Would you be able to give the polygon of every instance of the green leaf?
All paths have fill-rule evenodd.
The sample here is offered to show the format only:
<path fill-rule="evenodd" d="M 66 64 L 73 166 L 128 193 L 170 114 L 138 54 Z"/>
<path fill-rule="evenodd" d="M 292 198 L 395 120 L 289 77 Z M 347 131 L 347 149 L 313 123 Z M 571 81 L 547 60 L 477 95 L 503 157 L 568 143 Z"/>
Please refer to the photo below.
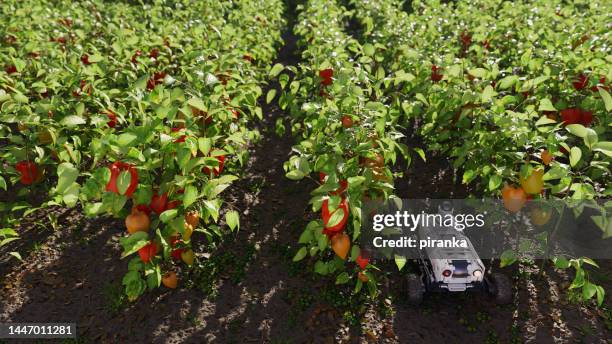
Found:
<path fill-rule="evenodd" d="M 10 255 L 14 257 L 20 261 L 24 261 L 23 260 L 21 256 L 20 253 L 13 251 L 8 253 L 10 254 L 8 255 Z"/>
<path fill-rule="evenodd" d="M 538 128 L 540 126 L 549 125 L 557 123 L 556 121 L 545 116 L 541 116 L 536 122 L 535 124 Z"/>
<path fill-rule="evenodd" d="M 500 267 L 503 267 L 511 265 L 518 260 L 513 250 L 506 250 L 501 254 L 500 259 Z"/>
<path fill-rule="evenodd" d="M 0 189 L 4 189 L 6 192 L 7 188 L 7 185 L 5 180 L 1 175 L 0 177 Z"/>
<path fill-rule="evenodd" d="M 139 186 L 133 195 L 133 200 L 134 204 L 138 205 L 141 204 L 149 204 L 151 201 L 153 195 L 153 191 L 151 187 L 147 187 Z"/>
<path fill-rule="evenodd" d="M 276 96 L 277 90 L 273 88 L 271 88 L 268 92 L 266 98 L 266 103 L 269 104 L 273 101 L 274 97 Z"/>
<path fill-rule="evenodd" d="M 327 248 L 329 241 L 326 235 L 321 235 L 319 237 L 318 236 L 317 245 L 320 251 L 322 251 L 326 248 Z"/>
<path fill-rule="evenodd" d="M 589 282 L 586 282 L 583 286 L 582 288 L 582 292 L 583 300 L 588 300 L 590 299 L 596 294 L 597 290 L 596 285 L 593 284 Z"/>
<path fill-rule="evenodd" d="M 400 83 L 401 82 L 409 82 L 413 81 L 416 77 L 413 74 L 405 72 L 404 70 L 400 70 L 396 72 L 395 76 L 394 85 L 396 85 Z M 409 103 L 405 102 L 407 103 L 402 104 L 402 108 L 404 108 L 404 106 L 410 106 Z M 406 111 L 406 109 L 403 110 Z"/>
<path fill-rule="evenodd" d="M 488 185 L 490 191 L 496 190 L 501 184 L 502 182 L 502 177 L 496 174 L 490 177 Z"/>
<path fill-rule="evenodd" d="M 366 178 L 363 176 L 354 176 L 356 177 L 351 177 L 347 178 L 347 181 L 349 185 L 349 189 L 350 187 L 351 189 L 360 185 L 365 182 Z"/>
<path fill-rule="evenodd" d="M 207 73 L 206 75 L 205 82 L 207 86 L 211 86 L 220 83 L 219 79 L 213 74 L 211 73 Z"/>
<path fill-rule="evenodd" d="M 204 155 L 208 155 L 211 149 L 212 145 L 211 139 L 209 138 L 200 137 L 199 139 L 198 137 L 198 148 Z"/>
<path fill-rule="evenodd" d="M 535 87 L 536 86 L 549 79 L 549 76 L 539 76 L 541 77 L 537 77 L 534 79 L 528 80 L 524 82 L 520 90 L 522 92 L 528 91 Z"/>
<path fill-rule="evenodd" d="M 424 162 L 426 162 L 426 158 L 425 153 L 423 150 L 423 149 L 416 147 L 418 148 L 413 148 L 413 152 L 414 150 L 421 158 Z"/>
<path fill-rule="evenodd" d="M 406 257 L 402 256 L 396 254 L 395 256 L 394 254 L 394 259 L 395 263 L 398 268 L 398 271 L 401 271 L 405 265 L 407 261 Z"/>
<path fill-rule="evenodd" d="M 85 205 L 85 212 L 86 216 L 90 217 L 94 217 L 100 214 L 105 210 L 102 202 L 99 202 L 95 203 L 89 203 Z"/>
<path fill-rule="evenodd" d="M 297 262 L 301 260 L 306 257 L 307 253 L 308 252 L 306 247 L 304 246 L 302 246 L 293 258 L 293 262 Z"/>
<path fill-rule="evenodd" d="M 119 194 L 124 195 L 130 185 L 131 181 L 131 174 L 126 169 L 125 171 L 121 171 L 121 172 L 117 178 L 117 189 L 119 193 Z"/>
<path fill-rule="evenodd" d="M 185 217 L 183 216 L 178 216 L 168 221 L 170 222 L 167 223 L 167 228 L 165 229 L 166 233 L 172 233 L 177 232 L 181 234 L 185 234 L 186 229 L 185 224 L 186 224 Z"/>
<path fill-rule="evenodd" d="M 117 140 L 117 144 L 121 147 L 124 148 L 128 148 L 135 145 L 138 140 L 138 136 L 135 133 L 127 132 L 120 135 Z"/>
<path fill-rule="evenodd" d="M 60 121 L 60 125 L 61 124 L 68 127 L 73 127 L 79 125 L 85 124 L 86 122 L 82 117 L 74 115 L 69 115 L 71 116 L 67 116 Z"/>
<path fill-rule="evenodd" d="M 149 243 L 148 234 L 144 232 L 137 232 L 127 237 L 121 238 L 120 243 L 122 247 L 124 252 L 122 253 L 121 258 L 123 258 L 136 252 L 141 248 L 145 246 Z"/>
<path fill-rule="evenodd" d="M 572 125 L 568 125 L 565 127 L 567 131 L 568 131 L 576 136 L 583 138 L 584 137 L 587 135 L 587 130 L 583 125 L 579 124 L 570 124 Z"/>
<path fill-rule="evenodd" d="M 134 84 L 134 88 L 138 90 L 141 90 L 146 88 L 147 82 L 149 78 L 149 76 L 148 75 L 144 75 L 138 79 Z"/>
<path fill-rule="evenodd" d="M 585 278 L 584 280 L 585 275 L 584 271 L 580 266 L 576 267 L 576 273 L 574 279 L 569 287 L 569 289 L 574 289 L 579 288 L 583 286 L 585 282 Z"/>
<path fill-rule="evenodd" d="M 11 242 L 19 239 L 19 237 L 9 237 L 11 238 L 2 239 L 4 240 L 0 241 L 0 247 L 4 246 L 9 243 Z"/>
<path fill-rule="evenodd" d="M 146 278 L 147 284 L 149 290 L 154 290 L 154 289 L 159 287 L 161 283 L 161 272 L 159 266 L 155 266 L 153 273 L 148 274 Z"/>
<path fill-rule="evenodd" d="M 363 286 L 363 282 L 361 280 L 357 279 L 355 286 L 354 293 L 355 294 L 359 293 L 361 290 Z"/>
<path fill-rule="evenodd" d="M 343 208 L 339 208 L 335 211 L 334 211 L 329 220 L 327 224 L 327 227 L 333 227 L 339 224 L 345 216 L 345 211 Z"/>
<path fill-rule="evenodd" d="M 608 92 L 603 88 L 602 87 L 598 87 L 599 91 L 600 96 L 601 94 L 602 99 L 604 102 L 605 108 L 608 112 L 612 111 L 612 98 Z"/>
<path fill-rule="evenodd" d="M 427 100 L 423 94 L 421 93 L 417 93 L 415 96 L 415 98 L 424 104 L 424 105 L 429 106 L 429 104 Z"/>
<path fill-rule="evenodd" d="M 597 268 L 599 268 L 599 265 L 593 260 L 587 257 L 582 257 L 581 259 L 583 263 L 588 264 Z"/>
<path fill-rule="evenodd" d="M 178 210 L 176 209 L 170 209 L 161 213 L 159 217 L 160 221 L 164 223 L 168 223 L 171 220 L 175 218 L 178 214 Z"/>
<path fill-rule="evenodd" d="M 590 149 L 592 149 L 595 143 L 596 144 L 598 141 L 598 136 L 596 131 L 590 128 L 587 128 L 587 134 L 583 139 L 584 142 L 586 146 Z"/>
<path fill-rule="evenodd" d="M 185 190 L 183 198 L 183 203 L 185 208 L 189 207 L 192 204 L 196 201 L 199 196 L 198 191 L 196 187 L 192 185 L 185 186 Z"/>
<path fill-rule="evenodd" d="M 467 72 L 471 75 L 477 78 L 483 78 L 486 76 L 487 70 L 483 68 L 473 68 L 475 69 L 471 69 Z"/>
<path fill-rule="evenodd" d="M 605 296 L 605 292 L 604 288 L 600 286 L 596 286 L 597 302 L 598 306 L 602 306 Z"/>
<path fill-rule="evenodd" d="M 303 172 L 299 170 L 293 170 L 289 172 L 286 175 L 287 178 L 293 180 L 300 180 L 304 178 L 305 176 Z"/>
<path fill-rule="evenodd" d="M 568 174 L 567 170 L 558 166 L 553 166 L 548 172 L 547 171 L 543 177 L 544 182 L 545 181 L 559 179 L 564 177 Z"/>
<path fill-rule="evenodd" d="M 137 271 L 130 271 L 123 277 L 122 283 L 125 287 L 125 292 L 128 297 L 128 300 L 133 301 L 137 299 L 145 291 L 147 286 L 145 282 Z"/>
<path fill-rule="evenodd" d="M 607 157 L 612 157 L 612 142 L 610 141 L 603 141 L 595 143 L 591 146 L 593 151 L 598 151 L 604 153 Z"/>
<path fill-rule="evenodd" d="M 549 99 L 545 98 L 545 99 L 540 100 L 540 105 L 539 103 L 538 111 L 557 111 L 557 110 Z"/>
<path fill-rule="evenodd" d="M 296 168 L 301 171 L 304 175 L 307 175 L 311 173 L 311 168 L 309 163 L 307 159 L 303 157 L 299 157 L 301 158 L 297 159 Z"/>
<path fill-rule="evenodd" d="M 573 167 L 580 162 L 581 156 L 582 156 L 582 152 L 580 148 L 578 147 L 572 147 L 570 151 L 570 165 Z"/>
<path fill-rule="evenodd" d="M 601 229 L 604 234 L 603 235 L 603 239 L 607 239 L 609 236 L 609 234 L 612 234 L 608 229 L 612 230 L 612 221 L 608 221 L 608 219 L 604 216 L 591 216 L 591 218 L 596 225 Z"/>
<path fill-rule="evenodd" d="M 350 260 L 352 261 L 356 261 L 357 258 L 360 254 L 361 250 L 359 246 L 358 245 L 354 245 L 351 247 L 350 256 Z"/>
<path fill-rule="evenodd" d="M 315 264 L 314 269 L 315 273 L 321 274 L 322 275 L 326 275 L 330 272 L 329 271 L 328 265 L 321 261 L 317 261 Z"/>
<path fill-rule="evenodd" d="M 207 111 L 207 109 L 202 99 L 195 97 L 197 98 L 191 98 L 187 103 L 188 105 L 201 111 Z"/>
<path fill-rule="evenodd" d="M 567 269 L 570 265 L 569 260 L 566 258 L 562 256 L 558 257 L 553 258 L 553 261 L 556 267 L 560 269 Z"/>
<path fill-rule="evenodd" d="M 502 78 L 498 84 L 498 88 L 503 90 L 511 87 L 517 82 L 518 82 L 519 79 L 517 75 L 512 75 Z"/>
<path fill-rule="evenodd" d="M 277 77 L 284 69 L 285 68 L 282 64 L 278 63 L 271 68 L 269 72 L 268 77 L 272 79 L 273 78 Z"/>
<path fill-rule="evenodd" d="M 3 228 L 1 229 L 0 230 L 0 236 L 4 237 L 11 236 L 18 236 L 18 234 L 14 229 L 10 228 Z"/>
<path fill-rule="evenodd" d="M 70 163 L 65 162 L 59 165 L 57 169 L 58 179 L 58 183 L 55 191 L 59 194 L 63 194 L 66 189 L 74 183 L 77 179 L 79 173 L 77 169 Z"/>
<path fill-rule="evenodd" d="M 314 238 L 313 232 L 307 228 L 302 233 L 299 238 L 298 243 L 302 244 L 306 244 L 312 241 Z"/>
<path fill-rule="evenodd" d="M 85 112 L 85 104 L 83 102 L 79 102 L 76 107 L 75 111 L 77 116 L 82 116 Z"/>
<path fill-rule="evenodd" d="M 580 199 L 591 198 L 595 196 L 595 191 L 592 185 L 585 183 L 574 183 L 570 185 L 570 190 L 575 192 L 574 193 L 571 198 L 574 199 Z"/>
<path fill-rule="evenodd" d="M 219 216 L 220 201 L 218 200 L 207 200 L 203 202 L 207 210 L 211 215 L 215 221 L 217 221 Z"/>
<path fill-rule="evenodd" d="M 101 55 L 97 54 L 92 54 L 94 55 L 89 55 L 88 60 L 91 63 L 95 63 L 100 62 L 104 59 L 103 58 Z"/>
<path fill-rule="evenodd" d="M 347 272 L 343 272 L 337 276 L 335 284 L 338 285 L 347 283 L 350 279 L 350 277 L 348 273 Z"/>
<path fill-rule="evenodd" d="M 80 189 L 80 185 L 79 184 L 75 182 L 65 190 L 62 197 L 65 204 L 70 208 L 74 207 L 76 204 L 79 198 Z"/>
<path fill-rule="evenodd" d="M 473 180 L 476 178 L 476 174 L 474 170 L 468 170 L 463 173 L 462 183 L 464 184 L 468 184 Z"/>
<path fill-rule="evenodd" d="M 232 231 L 233 231 L 240 228 L 239 215 L 237 211 L 231 210 L 233 211 L 228 211 L 225 215 L 226 222 Z"/>
<path fill-rule="evenodd" d="M 17 91 L 18 92 L 15 92 L 13 96 L 14 100 L 18 102 L 19 103 L 28 103 L 29 101 L 28 97 L 26 96 L 22 93 Z"/>
<path fill-rule="evenodd" d="M 362 46 L 364 54 L 367 56 L 373 56 L 375 53 L 375 48 L 372 44 L 368 43 L 367 43 Z"/>
<path fill-rule="evenodd" d="M 482 102 L 485 103 L 491 100 L 497 94 L 494 90 L 492 86 L 488 85 L 488 87 L 487 85 L 482 93 Z"/>

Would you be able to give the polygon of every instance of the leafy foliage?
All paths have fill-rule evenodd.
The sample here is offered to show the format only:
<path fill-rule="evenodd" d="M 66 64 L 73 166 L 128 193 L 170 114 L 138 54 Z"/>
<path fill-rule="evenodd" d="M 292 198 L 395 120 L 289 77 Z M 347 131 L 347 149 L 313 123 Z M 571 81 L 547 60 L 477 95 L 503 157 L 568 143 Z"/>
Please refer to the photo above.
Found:
<path fill-rule="evenodd" d="M 0 188 L 15 188 L 18 197 L 28 197 L 31 193 L 47 191 L 52 198 L 45 204 L 62 204 L 72 208 L 80 203 L 88 216 L 112 215 L 124 218 L 132 207 L 145 212 L 151 218 L 149 231 L 138 231 L 123 239 L 124 257 L 139 253 L 140 259 L 133 257 L 123 283 L 130 300 L 160 285 L 162 269 L 175 269 L 171 252 L 191 266 L 191 237 L 194 230 L 204 233 L 209 241 L 239 228 L 238 212 L 225 208 L 222 194 L 240 174 L 240 168 L 248 158 L 247 145 L 260 135 L 249 127 L 250 121 L 262 118 L 262 111 L 257 102 L 262 93 L 261 85 L 276 54 L 285 22 L 282 17 L 283 7 L 280 1 L 177 1 L 158 1 L 140 4 L 91 0 L 75 3 L 68 1 L 5 1 L 0 12 L 1 30 L 0 62 L 4 70 L 0 75 L 0 139 L 7 142 L 0 150 L 0 162 L 3 166 Z M 199 214 L 192 224 L 186 225 L 189 212 Z M 223 213 L 229 229 L 225 231 L 219 222 Z M 55 183 L 55 187 L 45 190 L 45 186 Z"/>

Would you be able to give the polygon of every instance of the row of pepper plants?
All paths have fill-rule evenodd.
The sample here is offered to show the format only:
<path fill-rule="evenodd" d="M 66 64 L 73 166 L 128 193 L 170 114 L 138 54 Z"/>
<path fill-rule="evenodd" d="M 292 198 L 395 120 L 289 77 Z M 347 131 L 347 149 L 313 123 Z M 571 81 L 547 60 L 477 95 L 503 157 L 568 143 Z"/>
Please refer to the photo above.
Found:
<path fill-rule="evenodd" d="M 223 236 L 239 228 L 239 212 L 222 199 L 222 194 L 240 175 L 241 166 L 247 161 L 249 143 L 258 138 L 260 133 L 249 128 L 249 123 L 263 116 L 257 101 L 281 40 L 281 32 L 285 25 L 282 1 L 155 1 L 137 5 L 123 2 L 85 1 L 13 1 L 4 2 L 0 13 L 1 31 L 0 62 L 4 67 L 0 75 L 0 139 L 3 143 L 0 153 L 0 187 L 11 192 L 11 199 L 25 199 L 36 194 L 49 195 L 43 205 L 80 206 L 88 217 L 111 215 L 125 219 L 126 236 L 120 240 L 123 250 L 122 258 L 129 256 L 128 271 L 123 280 L 127 296 L 132 300 L 163 283 L 167 288 L 177 288 L 178 273 L 193 264 L 196 256 L 192 248 L 192 236 L 196 233 L 203 235 L 208 249 L 213 250 Z M 14 228 L 4 228 L 2 234 L 13 240 L 19 235 Z M 24 212 L 30 205 L 21 201 L 9 210 Z M 4 226 L 14 225 L 7 215 Z"/>
<path fill-rule="evenodd" d="M 463 170 L 463 182 L 472 184 L 484 195 L 502 198 L 507 209 L 516 213 L 534 198 L 576 200 L 604 200 L 612 194 L 610 168 L 612 153 L 609 128 L 612 99 L 609 94 L 612 69 L 610 54 L 609 26 L 604 25 L 612 7 L 605 1 L 576 2 L 544 1 L 510 3 L 496 0 L 484 0 L 444 4 L 438 1 L 413 1 L 411 13 L 402 11 L 402 1 L 388 0 L 374 2 L 355 0 L 354 4 L 364 30 L 364 39 L 374 45 L 376 52 L 383 56 L 383 66 L 392 72 L 385 92 L 393 105 L 401 107 L 408 123 L 415 126 L 431 150 L 446 153 L 452 160 L 455 168 Z M 558 257 L 551 259 L 558 268 L 573 268 L 576 276 L 569 288 L 575 290 L 578 298 L 584 300 L 594 298 L 602 305 L 605 290 L 591 281 L 585 265 L 598 266 L 593 260 L 586 257 Z M 609 201 L 602 207 L 596 206 L 602 215 L 592 219 L 602 230 L 602 240 L 612 236 Z M 552 210 L 532 206 L 530 212 L 531 224 L 543 226 L 550 220 Z M 502 254 L 501 265 L 511 264 L 519 259 L 513 251 Z M 576 217 L 584 209 L 573 208 Z"/>
<path fill-rule="evenodd" d="M 293 259 L 299 261 L 308 258 L 316 273 L 325 276 L 333 276 L 337 284 L 354 283 L 356 294 L 366 287 L 371 295 L 377 295 L 376 268 L 367 251 L 359 247 L 362 204 L 367 201 L 393 198 L 393 181 L 396 176 L 391 169 L 400 156 L 409 161 L 414 153 L 422 155 L 422 151 L 414 151 L 401 142 L 402 136 L 400 122 L 402 118 L 399 108 L 387 106 L 387 96 L 383 93 L 385 72 L 377 67 L 382 60 L 377 60 L 372 44 L 361 44 L 347 32 L 352 13 L 336 1 L 312 0 L 297 8 L 300 12 L 294 32 L 299 38 L 302 61 L 298 67 L 286 67 L 290 72 L 279 76 L 282 91 L 279 100 L 281 107 L 289 109 L 292 122 L 292 132 L 297 141 L 291 157 L 285 164 L 286 176 L 294 181 L 309 177 L 318 185 L 311 193 L 310 203 L 315 219 L 309 222 L 299 238 L 300 247 Z M 397 265 L 404 266 L 405 260 L 397 259 Z"/>

